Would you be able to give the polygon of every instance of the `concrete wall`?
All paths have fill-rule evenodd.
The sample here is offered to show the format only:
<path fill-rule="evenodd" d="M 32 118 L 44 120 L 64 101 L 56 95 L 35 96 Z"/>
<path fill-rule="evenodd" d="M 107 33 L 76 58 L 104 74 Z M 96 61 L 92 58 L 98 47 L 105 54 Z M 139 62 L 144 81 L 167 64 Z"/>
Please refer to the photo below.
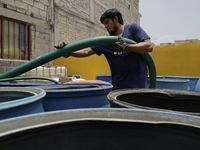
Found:
<path fill-rule="evenodd" d="M 54 22 L 53 13 L 53 8 L 50 0 L 0 0 L 0 14 L 5 17 L 12 18 L 16 20 L 18 20 L 31 24 L 31 59 L 34 59 L 41 55 L 46 53 L 54 49 L 53 47 L 54 45 L 54 34 L 53 30 L 51 26 L 52 22 Z M 20 65 L 28 61 L 26 60 L 18 60 L 4 59 L 0 59 L 0 73 L 3 73 Z M 45 65 L 53 65 L 53 62 L 50 62 Z"/>
<path fill-rule="evenodd" d="M 83 0 L 85 1 L 77 0 L 71 0 L 63 1 L 65 0 L 60 0 L 56 11 L 58 12 L 58 19 L 57 21 L 59 29 L 56 29 L 59 34 L 57 42 L 62 42 L 71 43 L 80 40 L 92 37 L 107 35 L 108 34 L 104 27 L 100 22 L 100 17 L 107 9 L 112 8 L 116 8 L 123 14 L 124 24 L 136 23 L 140 24 L 140 18 L 141 16 L 139 12 L 139 0 L 108 0 L 110 1 L 104 0 Z M 101 56 L 94 55 L 86 58 L 74 58 L 72 57 L 67 59 L 63 58 L 56 59 L 54 62 L 55 65 L 66 65 L 69 74 L 81 74 L 83 79 L 95 79 L 95 74 L 110 74 L 110 70 L 106 59 L 103 55 Z"/>
<path fill-rule="evenodd" d="M 57 42 L 61 43 L 61 42 L 65 41 L 66 43 L 70 43 L 84 39 L 97 36 L 108 35 L 108 34 L 104 27 L 100 22 L 100 17 L 107 9 L 112 8 L 116 8 L 122 13 L 124 20 L 124 24 L 129 24 L 134 22 L 140 24 L 140 18 L 141 16 L 138 9 L 139 1 L 140 0 L 85 0 L 56 0 L 57 7 L 55 7 L 57 13 L 55 19 L 55 24 L 57 27 L 55 32 L 58 33 Z"/>
<path fill-rule="evenodd" d="M 103 12 L 110 8 L 115 8 L 119 9 L 122 13 L 126 24 L 135 22 L 139 24 L 141 16 L 139 12 L 139 0 L 78 0 L 0 0 L 0 14 L 6 17 L 15 19 L 20 20 L 32 25 L 31 28 L 31 59 L 34 59 L 50 51 L 54 50 L 54 46 L 61 42 L 71 43 L 77 41 L 88 38 L 98 36 L 104 35 L 108 35 L 102 24 L 100 24 L 99 19 Z M 28 61 L 22 60 L 0 59 L 0 74 L 3 73 L 24 63 Z M 62 66 L 69 66 L 65 60 L 62 64 Z M 46 64 L 52 66 L 54 65 L 53 61 Z M 61 62 L 64 59 L 60 58 Z"/>

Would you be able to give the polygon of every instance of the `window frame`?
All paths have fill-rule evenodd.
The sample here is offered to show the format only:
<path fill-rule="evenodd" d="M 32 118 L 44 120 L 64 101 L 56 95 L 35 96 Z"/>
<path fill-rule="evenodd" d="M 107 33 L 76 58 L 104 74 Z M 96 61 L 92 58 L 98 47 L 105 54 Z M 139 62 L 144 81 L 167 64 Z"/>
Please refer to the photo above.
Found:
<path fill-rule="evenodd" d="M 0 48 L 1 53 L 1 57 L 0 59 L 15 60 L 23 60 L 27 61 L 31 60 L 31 28 L 32 24 L 19 20 L 12 18 L 6 17 L 2 15 L 0 15 L 1 25 L 1 42 L 0 40 L 1 44 L 1 50 Z M 8 20 L 9 21 L 13 21 L 14 23 L 23 24 L 24 24 L 27 32 L 25 36 L 25 38 L 28 38 L 28 40 L 25 40 L 24 43 L 24 47 L 25 47 L 27 51 L 25 52 L 28 52 L 28 59 L 26 54 L 24 59 L 10 59 L 8 54 L 8 58 L 4 58 L 4 32 L 3 33 L 4 29 L 4 19 Z M 8 52 L 9 54 L 9 50 L 8 48 Z M 15 32 L 15 27 L 14 30 Z M 17 43 L 20 44 L 19 42 Z M 14 46 L 15 48 L 15 43 Z M 14 52 L 15 54 L 15 49 Z M 19 40 L 19 38 L 17 39 Z"/>

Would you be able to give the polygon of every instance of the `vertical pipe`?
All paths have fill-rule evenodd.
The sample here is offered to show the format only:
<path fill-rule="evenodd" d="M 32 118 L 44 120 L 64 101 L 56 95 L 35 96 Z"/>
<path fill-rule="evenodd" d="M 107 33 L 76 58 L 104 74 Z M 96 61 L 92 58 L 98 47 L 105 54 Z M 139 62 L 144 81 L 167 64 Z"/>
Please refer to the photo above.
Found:
<path fill-rule="evenodd" d="M 15 50 L 16 52 L 15 45 L 15 22 L 13 22 L 13 26 L 14 30 L 13 32 L 14 32 L 13 36 L 14 40 L 13 38 L 14 44 L 13 42 L 14 46 L 13 48 L 14 50 L 14 60 L 15 58 Z"/>
<path fill-rule="evenodd" d="M 29 24 L 28 29 L 28 60 L 32 59 L 31 58 L 31 29 Z"/>
<path fill-rule="evenodd" d="M 19 55 L 19 60 L 21 60 L 21 55 L 20 42 L 20 36 L 21 32 L 20 23 L 19 24 L 19 32 L 18 37 L 19 35 L 18 39 L 18 43 Z"/>
<path fill-rule="evenodd" d="M 8 19 L 8 60 L 9 58 L 9 42 L 10 44 L 9 39 L 9 31 L 10 33 L 9 27 L 9 23 L 10 21 Z"/>
<path fill-rule="evenodd" d="M 3 20 L 3 16 L 1 19 L 1 58 L 3 58 L 3 55 L 4 51 L 3 53 L 4 47 L 4 33 Z"/>

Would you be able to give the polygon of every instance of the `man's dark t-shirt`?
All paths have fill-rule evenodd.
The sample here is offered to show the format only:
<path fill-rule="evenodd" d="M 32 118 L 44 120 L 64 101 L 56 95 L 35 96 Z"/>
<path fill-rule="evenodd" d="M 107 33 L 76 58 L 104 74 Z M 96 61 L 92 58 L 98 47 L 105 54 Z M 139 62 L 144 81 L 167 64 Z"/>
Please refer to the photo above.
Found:
<path fill-rule="evenodd" d="M 149 84 L 146 63 L 145 59 L 139 54 L 134 52 L 130 52 L 124 51 L 124 54 L 120 53 L 117 53 L 115 49 L 106 45 L 103 45 L 99 46 L 94 46 L 90 48 L 94 51 L 99 55 L 104 54 L 110 66 L 112 78 L 113 90 L 119 89 L 130 88 L 148 88 Z M 122 35 L 122 37 L 124 37 L 130 39 L 137 42 L 138 43 L 150 38 L 140 26 L 134 23 L 133 24 L 127 25 L 124 27 L 124 31 Z"/>

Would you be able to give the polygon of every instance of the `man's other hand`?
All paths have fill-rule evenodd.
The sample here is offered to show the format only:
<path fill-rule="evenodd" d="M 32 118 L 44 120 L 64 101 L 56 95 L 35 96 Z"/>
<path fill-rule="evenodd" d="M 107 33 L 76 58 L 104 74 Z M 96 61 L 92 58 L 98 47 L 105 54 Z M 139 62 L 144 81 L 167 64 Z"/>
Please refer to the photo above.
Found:
<path fill-rule="evenodd" d="M 65 44 L 65 42 L 62 42 L 64 43 L 54 46 L 56 49 L 62 48 L 68 44 Z"/>
<path fill-rule="evenodd" d="M 118 37 L 118 41 L 111 45 L 108 45 L 116 49 L 117 52 L 123 52 L 127 46 L 128 44 L 124 41 L 123 37 L 119 36 Z"/>

